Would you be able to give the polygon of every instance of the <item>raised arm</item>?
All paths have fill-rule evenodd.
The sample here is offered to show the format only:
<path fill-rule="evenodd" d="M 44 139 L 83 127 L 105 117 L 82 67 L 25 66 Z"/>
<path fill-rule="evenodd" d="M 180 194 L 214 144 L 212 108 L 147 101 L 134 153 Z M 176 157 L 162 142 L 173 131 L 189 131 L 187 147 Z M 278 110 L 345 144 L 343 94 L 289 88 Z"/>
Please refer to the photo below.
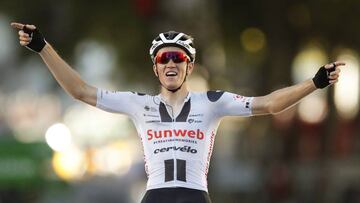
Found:
<path fill-rule="evenodd" d="M 34 25 L 26 25 L 19 23 L 11 23 L 11 26 L 19 30 L 19 36 L 20 44 L 38 53 L 41 57 L 56 80 L 65 91 L 74 98 L 94 106 L 96 105 L 97 97 L 97 88 L 91 86 L 87 84 L 81 79 L 80 75 L 65 62 L 57 53 L 50 44 L 46 42 L 41 34 Z"/>
<path fill-rule="evenodd" d="M 321 67 L 313 79 L 309 79 L 298 84 L 288 87 L 277 90 L 265 96 L 259 97 L 255 97 L 252 106 L 252 111 L 253 115 L 274 114 L 279 113 L 296 104 L 303 98 L 319 88 L 323 88 L 329 85 L 335 84 L 338 80 L 340 70 L 339 66 L 343 66 L 346 64 L 343 62 L 334 62 Z"/>

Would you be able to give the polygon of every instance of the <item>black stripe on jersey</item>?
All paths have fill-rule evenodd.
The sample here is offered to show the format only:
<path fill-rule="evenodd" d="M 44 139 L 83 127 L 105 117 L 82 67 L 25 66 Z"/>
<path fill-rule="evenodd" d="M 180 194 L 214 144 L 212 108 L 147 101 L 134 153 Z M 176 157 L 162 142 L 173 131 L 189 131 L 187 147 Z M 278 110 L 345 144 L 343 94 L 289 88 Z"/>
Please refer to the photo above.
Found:
<path fill-rule="evenodd" d="M 160 102 L 159 109 L 161 120 L 161 122 L 172 122 L 172 119 L 170 115 L 169 115 L 165 105 L 163 102 Z"/>
<path fill-rule="evenodd" d="M 175 120 L 175 122 L 186 122 L 190 112 L 191 106 L 190 98 L 184 105 L 180 113 Z M 161 120 L 161 122 L 171 122 L 173 121 L 171 116 L 169 114 L 164 103 L 162 102 L 160 102 L 159 109 Z"/>
<path fill-rule="evenodd" d="M 177 169 L 177 180 L 186 182 L 186 161 L 184 160 L 176 159 Z"/>
<path fill-rule="evenodd" d="M 191 105 L 190 98 L 184 105 L 180 113 L 176 119 L 175 121 L 178 122 L 186 122 L 189 114 L 190 112 Z"/>
<path fill-rule="evenodd" d="M 208 91 L 207 94 L 208 99 L 212 102 L 215 102 L 219 100 L 220 98 L 224 93 L 224 91 Z"/>
<path fill-rule="evenodd" d="M 170 159 L 168 160 L 164 160 L 165 168 L 165 182 L 172 181 L 174 180 L 174 159 Z"/>
<path fill-rule="evenodd" d="M 136 92 L 130 91 L 134 94 L 136 94 L 140 96 L 145 96 L 147 94 L 143 93 Z"/>

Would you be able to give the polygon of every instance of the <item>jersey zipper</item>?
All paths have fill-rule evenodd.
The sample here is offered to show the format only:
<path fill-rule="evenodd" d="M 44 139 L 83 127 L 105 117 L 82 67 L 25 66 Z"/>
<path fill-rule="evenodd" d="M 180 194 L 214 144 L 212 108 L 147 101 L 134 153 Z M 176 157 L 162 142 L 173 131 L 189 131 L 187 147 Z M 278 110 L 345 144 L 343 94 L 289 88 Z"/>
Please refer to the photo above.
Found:
<path fill-rule="evenodd" d="M 174 164 L 173 176 L 174 178 L 174 186 L 176 185 L 177 179 L 176 180 L 177 174 L 177 165 L 175 152 L 176 151 L 172 150 L 172 156 Z M 173 107 L 170 105 L 166 104 L 167 107 L 168 105 L 168 108 L 171 112 L 171 117 L 172 121 L 171 124 L 171 128 L 174 129 L 175 118 L 174 111 Z M 174 146 L 176 144 L 175 142 Z"/>
<path fill-rule="evenodd" d="M 174 185 L 176 185 L 177 181 L 177 166 L 175 150 L 172 150 L 174 165 Z M 174 110 L 171 106 L 172 116 L 172 129 L 174 129 L 175 117 Z M 175 144 L 173 145 L 176 145 L 176 141 Z"/>
<path fill-rule="evenodd" d="M 174 175 L 173 173 L 174 181 L 174 186 L 176 186 L 177 182 L 177 165 L 176 154 L 175 150 L 172 150 L 172 155 L 174 163 Z M 171 113 L 171 117 L 172 121 L 171 124 L 171 128 L 174 130 L 175 116 L 173 107 L 165 102 L 164 103 L 167 108 L 168 113 L 170 109 Z M 184 107 L 186 99 L 185 101 L 184 99 L 183 103 L 182 108 L 181 106 L 180 113 Z M 174 146 L 176 144 L 175 142 Z M 187 97 L 189 96 L 188 94 Z"/>

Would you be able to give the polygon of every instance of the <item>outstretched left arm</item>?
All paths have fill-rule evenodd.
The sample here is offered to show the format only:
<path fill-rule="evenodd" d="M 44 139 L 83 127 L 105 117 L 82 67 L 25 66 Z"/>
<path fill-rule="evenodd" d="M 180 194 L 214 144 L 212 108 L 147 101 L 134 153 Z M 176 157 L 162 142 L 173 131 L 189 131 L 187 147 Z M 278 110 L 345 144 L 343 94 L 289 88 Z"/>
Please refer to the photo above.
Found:
<path fill-rule="evenodd" d="M 265 96 L 257 97 L 254 98 L 252 106 L 252 115 L 276 114 L 281 112 L 291 107 L 299 102 L 303 98 L 319 88 L 323 88 L 329 85 L 331 85 L 337 82 L 339 76 L 340 70 L 339 66 L 343 66 L 346 64 L 343 62 L 334 62 L 321 67 L 313 79 L 309 79 L 295 85 L 277 90 Z"/>

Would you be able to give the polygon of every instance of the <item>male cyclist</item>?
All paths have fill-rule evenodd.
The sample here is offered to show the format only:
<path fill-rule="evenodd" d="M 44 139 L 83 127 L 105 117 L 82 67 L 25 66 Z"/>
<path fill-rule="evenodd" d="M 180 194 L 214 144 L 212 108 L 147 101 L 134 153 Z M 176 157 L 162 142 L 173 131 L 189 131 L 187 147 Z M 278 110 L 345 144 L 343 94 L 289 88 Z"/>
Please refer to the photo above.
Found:
<path fill-rule="evenodd" d="M 147 191 L 141 203 L 167 203 L 172 202 L 185 203 L 211 203 L 207 187 L 207 175 L 215 137 L 218 126 L 222 117 L 227 116 L 246 116 L 270 114 L 276 114 L 294 105 L 301 99 L 319 88 L 323 88 L 337 82 L 340 70 L 338 66 L 344 66 L 344 62 L 334 62 L 321 67 L 314 77 L 295 85 L 275 91 L 265 96 L 257 97 L 246 97 L 223 91 L 209 91 L 200 93 L 190 92 L 187 86 L 186 79 L 193 71 L 196 51 L 193 45 L 193 39 L 185 34 L 172 31 L 159 34 L 153 41 L 150 50 L 150 55 L 153 62 L 153 70 L 161 85 L 160 94 L 153 96 L 131 92 L 107 91 L 86 84 L 75 71 L 59 56 L 34 25 L 26 25 L 18 23 L 11 23 L 13 27 L 19 29 L 20 44 L 38 53 L 62 88 L 74 98 L 107 111 L 126 114 L 133 120 L 142 143 L 145 157 L 145 169 L 148 176 Z"/>

